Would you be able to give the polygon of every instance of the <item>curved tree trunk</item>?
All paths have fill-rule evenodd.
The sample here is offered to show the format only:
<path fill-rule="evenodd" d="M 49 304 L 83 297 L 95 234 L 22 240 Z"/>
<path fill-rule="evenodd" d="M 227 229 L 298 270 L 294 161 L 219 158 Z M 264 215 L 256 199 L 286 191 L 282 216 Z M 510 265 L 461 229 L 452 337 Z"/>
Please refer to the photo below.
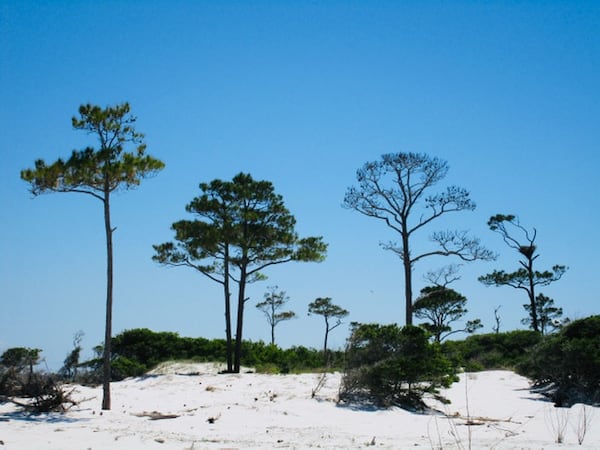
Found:
<path fill-rule="evenodd" d="M 110 379 L 111 381 L 111 347 L 112 325 L 113 282 L 113 261 L 112 238 L 112 232 L 110 216 L 110 211 L 109 192 L 106 191 L 104 201 L 104 217 L 106 237 L 107 261 L 107 285 L 105 335 L 103 361 L 103 391 L 102 410 L 111 410 Z"/>

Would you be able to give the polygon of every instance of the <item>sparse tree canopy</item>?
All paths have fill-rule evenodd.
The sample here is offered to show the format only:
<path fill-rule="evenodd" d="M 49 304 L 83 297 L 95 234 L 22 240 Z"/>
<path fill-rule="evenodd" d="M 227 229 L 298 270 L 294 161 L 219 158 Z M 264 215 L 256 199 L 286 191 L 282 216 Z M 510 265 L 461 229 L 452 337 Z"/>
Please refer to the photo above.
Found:
<path fill-rule="evenodd" d="M 130 115 L 130 107 L 127 102 L 113 107 L 109 106 L 105 108 L 88 104 L 79 107 L 79 117 L 72 117 L 73 128 L 95 136 L 98 140 L 98 148 L 87 147 L 82 150 L 74 150 L 68 160 L 60 159 L 49 165 L 42 160 L 36 160 L 34 169 L 26 169 L 21 172 L 21 178 L 29 183 L 31 192 L 35 196 L 52 192 L 73 192 L 89 195 L 103 202 L 107 254 L 107 289 L 103 381 L 104 392 L 102 404 L 102 409 L 110 409 L 110 379 L 113 273 L 112 236 L 114 230 L 111 225 L 110 208 L 111 193 L 119 189 L 130 189 L 140 184 L 141 180 L 158 172 L 164 167 L 164 163 L 145 154 L 146 145 L 143 141 L 144 135 L 135 130 L 136 117 Z M 128 146 L 132 146 L 132 151 L 125 151 Z"/>
<path fill-rule="evenodd" d="M 521 225 L 517 217 L 513 215 L 503 215 L 499 214 L 489 218 L 488 225 L 491 230 L 500 234 L 507 245 L 516 250 L 524 258 L 519 260 L 520 268 L 512 272 L 506 272 L 502 270 L 496 270 L 489 274 L 479 277 L 479 281 L 488 286 L 508 286 L 525 291 L 530 301 L 528 311 L 530 313 L 532 330 L 540 332 L 538 312 L 535 290 L 537 286 L 546 286 L 560 279 L 568 268 L 563 265 L 554 265 L 550 271 L 546 270 L 541 272 L 534 269 L 534 262 L 540 255 L 536 253 L 537 247 L 535 243 L 537 232 L 535 227 L 531 233 Z M 514 236 L 514 232 L 522 234 L 524 241 L 520 241 Z"/>
<path fill-rule="evenodd" d="M 190 267 L 224 286 L 227 335 L 228 342 L 231 341 L 230 306 L 230 282 L 238 285 L 236 336 L 233 367 L 228 356 L 228 370 L 239 373 L 242 344 L 243 318 L 245 304 L 247 300 L 245 292 L 247 284 L 264 278 L 262 271 L 270 266 L 294 261 L 315 262 L 324 260 L 326 246 L 321 237 L 300 238 L 295 231 L 296 220 L 284 205 L 282 197 L 275 193 L 272 183 L 265 181 L 256 181 L 249 174 L 239 173 L 230 182 L 218 180 L 200 184 L 201 195 L 193 199 L 186 209 L 197 216 L 197 220 L 182 220 L 173 224 L 176 243 L 171 242 L 154 246 L 156 253 L 153 260 L 165 265 Z"/>
<path fill-rule="evenodd" d="M 554 300 L 540 293 L 536 297 L 536 303 L 538 323 L 540 333 L 544 336 L 547 332 L 561 328 L 562 325 L 561 318 L 563 314 L 563 309 L 554 305 Z M 521 323 L 531 326 L 532 324 L 531 304 L 524 304 L 523 307 L 528 313 L 528 317 L 521 320 Z"/>
<path fill-rule="evenodd" d="M 475 210 L 475 205 L 466 189 L 454 186 L 447 187 L 444 192 L 428 195 L 429 190 L 446 177 L 449 165 L 443 160 L 416 153 L 383 154 L 380 161 L 369 162 L 357 171 L 358 186 L 349 188 L 346 193 L 343 204 L 347 208 L 353 209 L 367 216 L 381 220 L 389 227 L 400 235 L 401 243 L 390 242 L 382 247 L 395 253 L 402 259 L 404 268 L 406 319 L 406 324 L 412 324 L 412 273 L 414 264 L 424 258 L 432 256 L 455 256 L 464 261 L 487 260 L 495 258 L 492 253 L 480 245 L 479 240 L 471 237 L 464 231 L 444 231 L 434 232 L 430 237 L 437 247 L 419 254 L 411 254 L 413 235 L 441 216 L 451 212 Z"/>
<path fill-rule="evenodd" d="M 269 324 L 271 332 L 271 344 L 275 345 L 275 328 L 280 322 L 292 319 L 296 317 L 295 311 L 281 311 L 281 310 L 289 300 L 289 298 L 284 291 L 277 291 L 278 287 L 273 285 L 264 296 L 265 300 L 257 304 L 256 307 L 263 312 Z"/>
<path fill-rule="evenodd" d="M 450 324 L 459 320 L 468 312 L 465 306 L 468 299 L 454 290 L 446 287 L 436 286 L 430 286 L 422 289 L 420 297 L 414 302 L 413 309 L 415 316 L 421 319 L 428 320 L 422 326 L 430 332 L 438 343 L 452 334 L 459 332 L 471 333 L 482 326 L 479 319 L 467 322 L 464 328 L 453 330 Z"/>
<path fill-rule="evenodd" d="M 309 304 L 308 308 L 309 314 L 320 315 L 324 317 L 325 325 L 324 347 L 323 348 L 325 364 L 327 364 L 327 350 L 328 336 L 331 331 L 342 324 L 341 318 L 346 317 L 349 313 L 348 311 L 341 307 L 332 303 L 332 299 L 328 297 L 323 298 L 318 298 Z M 335 324 L 330 320 L 335 319 Z"/>

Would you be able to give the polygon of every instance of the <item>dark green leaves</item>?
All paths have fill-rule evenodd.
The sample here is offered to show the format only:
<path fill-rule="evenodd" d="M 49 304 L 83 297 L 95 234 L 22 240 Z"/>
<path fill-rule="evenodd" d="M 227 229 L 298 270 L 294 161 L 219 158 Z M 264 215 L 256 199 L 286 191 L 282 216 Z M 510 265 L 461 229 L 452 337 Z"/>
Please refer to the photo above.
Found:
<path fill-rule="evenodd" d="M 185 261 L 190 263 L 208 258 L 227 262 L 235 267 L 248 269 L 248 276 L 257 273 L 264 267 L 289 261 L 323 261 L 327 246 L 320 237 L 299 238 L 294 229 L 296 221 L 294 217 L 285 207 L 282 197 L 274 192 L 272 183 L 265 181 L 255 181 L 250 174 L 239 173 L 230 181 L 214 180 L 209 183 L 200 183 L 201 195 L 195 198 L 187 205 L 186 210 L 196 216 L 196 220 L 184 220 L 174 223 L 172 227 L 175 231 L 177 244 L 154 246 L 158 253 L 153 259 L 164 264 L 180 264 Z M 210 264 L 202 267 L 218 267 L 218 265 Z"/>
<path fill-rule="evenodd" d="M 136 132 L 134 126 L 136 118 L 129 114 L 130 108 L 128 103 L 102 109 L 98 106 L 84 105 L 79 108 L 80 118 L 72 118 L 74 129 L 84 130 L 98 139 L 98 148 L 88 147 L 82 150 L 74 150 L 67 160 L 59 159 L 51 165 L 40 159 L 36 161 L 34 169 L 26 169 L 21 172 L 21 178 L 29 183 L 32 194 L 36 196 L 48 192 L 76 192 L 89 194 L 101 200 L 106 199 L 109 194 L 119 188 L 129 189 L 140 184 L 141 179 L 155 174 L 165 166 L 163 162 L 144 154 L 146 146 L 143 142 L 143 134 Z M 133 147 L 131 152 L 124 151 L 127 144 Z"/>

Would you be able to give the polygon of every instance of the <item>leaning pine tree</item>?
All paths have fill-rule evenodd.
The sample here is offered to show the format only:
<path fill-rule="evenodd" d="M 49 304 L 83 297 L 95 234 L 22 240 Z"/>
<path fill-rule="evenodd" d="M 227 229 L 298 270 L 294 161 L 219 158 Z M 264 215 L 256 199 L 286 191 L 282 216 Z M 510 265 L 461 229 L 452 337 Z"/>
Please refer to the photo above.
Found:
<path fill-rule="evenodd" d="M 88 147 L 82 150 L 74 151 L 67 160 L 59 159 L 50 165 L 41 160 L 36 160 L 34 169 L 26 169 L 21 172 L 21 178 L 31 184 L 30 191 L 34 196 L 54 192 L 87 194 L 103 203 L 107 258 L 107 278 L 105 336 L 103 355 L 103 392 L 102 409 L 111 409 L 110 385 L 111 369 L 111 345 L 113 286 L 113 255 L 112 236 L 115 229 L 111 226 L 110 204 L 111 194 L 119 189 L 131 189 L 140 184 L 141 180 L 160 171 L 164 166 L 163 162 L 145 154 L 146 145 L 143 140 L 144 135 L 136 131 L 134 127 L 137 118 L 130 114 L 130 107 L 128 103 L 103 108 L 88 104 L 79 107 L 79 117 L 72 117 L 73 128 L 95 136 L 98 140 L 98 148 Z M 126 151 L 125 146 L 133 146 L 132 151 Z"/>

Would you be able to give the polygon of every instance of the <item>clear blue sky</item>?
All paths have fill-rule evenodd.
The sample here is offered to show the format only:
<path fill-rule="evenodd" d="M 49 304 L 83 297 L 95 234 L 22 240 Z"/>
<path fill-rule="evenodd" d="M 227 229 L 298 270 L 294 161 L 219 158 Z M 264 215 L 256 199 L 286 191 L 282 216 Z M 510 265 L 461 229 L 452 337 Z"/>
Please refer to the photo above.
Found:
<path fill-rule="evenodd" d="M 254 306 L 270 285 L 277 285 L 291 297 L 289 307 L 301 316 L 276 328 L 278 342 L 285 347 L 296 344 L 320 347 L 324 329 L 322 318 L 306 317 L 307 303 L 325 295 L 352 312 L 347 321 L 404 323 L 402 265 L 397 257 L 379 248 L 379 242 L 396 238 L 383 224 L 340 207 L 347 187 L 355 182 L 355 169 L 387 152 L 418 151 L 447 160 L 451 168 L 446 181 L 467 188 L 478 205 L 476 212 L 455 214 L 428 229 L 467 228 L 500 256 L 496 263 L 476 263 L 463 267 L 461 280 L 452 286 L 469 298 L 469 318 L 479 317 L 491 332 L 495 308 L 501 304 L 502 330 L 522 328 L 524 295 L 519 290 L 483 287 L 476 277 L 497 268 L 516 269 L 517 257 L 485 223 L 495 213 L 516 213 L 525 226 L 538 228 L 539 269 L 562 263 L 571 267 L 562 280 L 543 290 L 573 319 L 600 312 L 599 295 L 592 282 L 598 274 L 600 206 L 598 169 L 600 157 L 600 3 L 580 1 L 485 2 L 463 1 L 271 1 L 0 1 L 0 190 L 2 232 L 0 238 L 0 351 L 16 346 L 40 347 L 50 368 L 59 368 L 76 332 L 84 331 L 85 357 L 103 338 L 105 295 L 105 250 L 101 203 L 78 194 L 53 194 L 33 199 L 18 173 L 40 157 L 49 162 L 95 142 L 87 135 L 72 130 L 70 121 L 80 104 L 90 102 L 104 106 L 129 100 L 151 154 L 167 163 L 164 171 L 132 191 L 118 195 L 113 202 L 115 233 L 115 284 L 114 333 L 139 326 L 189 336 L 224 337 L 224 319 L 219 286 L 188 269 L 160 267 L 151 261 L 152 245 L 172 239 L 170 224 L 187 216 L 183 207 L 199 193 L 198 184 L 217 178 L 229 179 L 241 170 L 271 181 L 296 217 L 300 235 L 322 235 L 329 244 L 328 260 L 319 264 L 287 264 L 267 270 L 268 280 L 251 286 L 245 338 L 269 340 L 268 323 Z M 421 274 L 450 261 L 425 259 L 413 271 L 417 291 L 425 285 Z M 332 346 L 342 346 L 348 333 L 346 326 L 331 333 Z M 426 232 L 415 245 L 428 245 Z"/>

